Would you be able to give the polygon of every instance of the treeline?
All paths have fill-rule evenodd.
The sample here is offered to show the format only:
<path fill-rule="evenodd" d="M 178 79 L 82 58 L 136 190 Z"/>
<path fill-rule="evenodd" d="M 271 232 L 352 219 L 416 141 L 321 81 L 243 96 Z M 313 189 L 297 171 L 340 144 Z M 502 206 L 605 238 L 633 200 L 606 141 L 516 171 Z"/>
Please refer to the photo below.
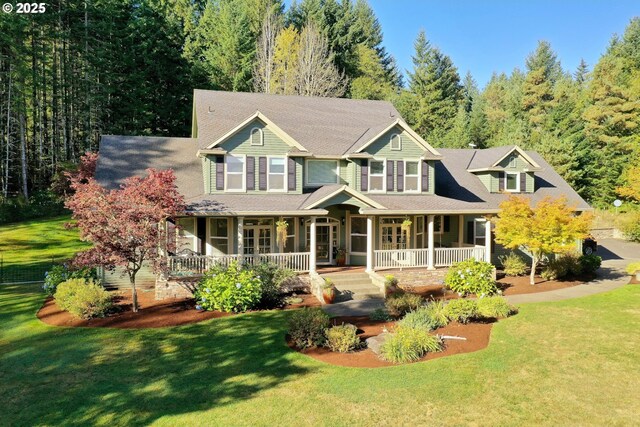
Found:
<path fill-rule="evenodd" d="M 416 39 L 412 70 L 408 77 L 408 85 L 393 99 L 405 118 L 419 133 L 436 146 L 458 148 L 473 146 L 480 148 L 516 144 L 524 148 L 538 151 L 587 200 L 598 207 L 609 207 L 616 197 L 623 197 L 633 202 L 640 202 L 640 190 L 637 177 L 640 173 L 640 18 L 633 18 L 621 37 L 614 36 L 607 50 L 591 70 L 583 60 L 574 72 L 564 69 L 549 43 L 542 40 L 526 60 L 525 70 L 515 69 L 510 75 L 496 73 L 481 92 L 469 73 L 462 80 L 450 58 L 431 45 L 422 31 Z"/>
<path fill-rule="evenodd" d="M 52 179 L 78 160 L 86 150 L 95 150 L 102 134 L 189 136 L 192 88 L 391 100 L 415 129 L 435 146 L 459 147 L 515 144 L 540 151 L 581 194 L 596 204 L 607 205 L 621 190 L 638 159 L 640 76 L 640 21 L 634 18 L 622 37 L 616 37 L 592 71 L 584 63 L 573 73 L 564 70 L 549 44 L 542 42 L 526 60 L 526 69 L 495 75 L 484 89 L 480 91 L 469 73 L 462 79 L 450 57 L 430 44 L 423 32 L 415 42 L 414 64 L 405 84 L 392 56 L 384 49 L 381 25 L 366 0 L 301 0 L 285 8 L 283 0 L 53 0 L 43 15 L 0 14 L 0 201 L 18 195 L 26 199 L 35 191 L 49 188 Z"/>

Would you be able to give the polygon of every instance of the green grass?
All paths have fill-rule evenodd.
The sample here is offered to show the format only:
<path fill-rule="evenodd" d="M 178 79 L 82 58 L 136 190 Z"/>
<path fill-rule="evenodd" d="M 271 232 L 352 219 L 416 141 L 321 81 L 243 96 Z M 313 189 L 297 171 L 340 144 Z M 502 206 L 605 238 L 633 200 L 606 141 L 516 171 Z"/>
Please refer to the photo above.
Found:
<path fill-rule="evenodd" d="M 401 366 L 377 369 L 344 368 L 323 364 L 289 349 L 284 342 L 286 319 L 290 313 L 280 311 L 256 313 L 218 319 L 188 326 L 151 330 L 122 330 L 48 327 L 33 316 L 43 300 L 36 285 L 12 286 L 0 286 L 0 424 L 21 425 L 314 425 L 638 425 L 640 410 L 637 387 L 640 382 L 640 286 L 627 286 L 609 293 L 564 302 L 523 305 L 519 314 L 496 324 L 487 350 Z"/>
<path fill-rule="evenodd" d="M 42 275 L 51 265 L 53 260 L 60 262 L 72 257 L 75 252 L 88 248 L 87 244 L 79 240 L 78 231 L 74 229 L 65 229 L 65 224 L 71 220 L 68 216 L 47 219 L 42 219 L 0 226 L 0 255 L 3 265 L 2 277 L 5 282 L 13 278 L 32 280 L 42 280 Z"/>

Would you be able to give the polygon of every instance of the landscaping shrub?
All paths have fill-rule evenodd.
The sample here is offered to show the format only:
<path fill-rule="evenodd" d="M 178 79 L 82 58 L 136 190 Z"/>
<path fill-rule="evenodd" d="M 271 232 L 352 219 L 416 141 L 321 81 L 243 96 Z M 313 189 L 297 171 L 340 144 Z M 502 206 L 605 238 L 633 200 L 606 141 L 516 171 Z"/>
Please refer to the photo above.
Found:
<path fill-rule="evenodd" d="M 568 273 L 568 268 L 567 263 L 560 258 L 550 260 L 541 272 L 541 277 L 545 280 L 557 280 L 565 277 Z"/>
<path fill-rule="evenodd" d="M 104 317 L 113 305 L 111 295 L 100 285 L 91 280 L 87 280 L 82 278 L 75 278 L 66 280 L 58 285 L 54 297 L 58 306 L 63 310 L 67 311 L 75 317 L 84 319 L 88 319 L 96 317 Z"/>
<path fill-rule="evenodd" d="M 382 308 L 376 308 L 369 316 L 370 320 L 375 321 L 384 321 L 384 322 L 392 320 L 392 318 L 386 310 Z"/>
<path fill-rule="evenodd" d="M 96 268 L 85 268 L 73 270 L 68 268 L 66 264 L 52 266 L 51 270 L 50 270 L 45 273 L 44 283 L 42 288 L 48 296 L 53 296 L 56 292 L 57 286 L 61 283 L 69 279 L 82 279 L 91 280 L 98 284 L 99 282 Z"/>
<path fill-rule="evenodd" d="M 391 295 L 386 299 L 385 304 L 388 312 L 391 316 L 398 317 L 402 316 L 408 312 L 422 306 L 424 300 L 419 295 L 408 293 L 400 293 Z"/>
<path fill-rule="evenodd" d="M 433 330 L 437 328 L 427 310 L 427 306 L 423 306 L 407 313 L 397 324 L 402 327 L 417 328 L 422 328 L 428 330 Z"/>
<path fill-rule="evenodd" d="M 296 310 L 289 319 L 289 327 L 288 332 L 291 339 L 296 347 L 302 349 L 310 347 L 319 346 L 323 345 L 326 340 L 325 332 L 329 326 L 329 317 L 320 307 L 309 308 L 307 307 L 300 310 Z"/>
<path fill-rule="evenodd" d="M 637 212 L 629 216 L 622 227 L 626 238 L 631 241 L 636 242 L 640 242 L 640 212 Z"/>
<path fill-rule="evenodd" d="M 422 328 L 400 327 L 382 344 L 380 351 L 380 355 L 383 360 L 395 363 L 406 363 L 416 361 L 422 357 L 428 352 L 434 352 L 442 350 L 442 343 L 441 339 L 434 335 L 430 335 L 426 329 Z"/>
<path fill-rule="evenodd" d="M 354 325 L 348 324 L 341 324 L 343 325 L 330 327 L 326 332 L 326 346 L 330 348 L 333 351 L 344 353 L 358 349 L 361 345 L 361 341 L 357 335 L 357 329 Z"/>
<path fill-rule="evenodd" d="M 640 262 L 633 262 L 629 264 L 628 264 L 626 268 L 626 272 L 631 275 L 634 275 L 636 271 L 640 271 Z"/>
<path fill-rule="evenodd" d="M 40 218 L 48 218 L 60 215 L 68 214 L 69 211 L 65 209 L 63 199 L 49 191 L 35 191 L 28 200 L 21 196 L 5 199 L 0 198 L 0 224 L 16 222 Z"/>
<path fill-rule="evenodd" d="M 493 279 L 493 265 L 489 263 L 471 258 L 453 265 L 448 272 L 445 278 L 445 284 L 452 290 L 462 295 L 470 294 L 483 295 L 490 295 L 496 293 L 497 289 L 496 283 Z"/>
<path fill-rule="evenodd" d="M 583 268 L 580 259 L 581 255 L 577 253 L 572 252 L 570 253 L 566 253 L 560 256 L 560 262 L 562 262 L 566 265 L 567 274 L 576 277 L 583 273 Z"/>
<path fill-rule="evenodd" d="M 200 282 L 194 294 L 197 303 L 205 310 L 218 310 L 228 312 L 242 312 L 256 307 L 260 303 L 262 296 L 262 285 L 261 281 L 252 270 L 243 268 L 234 261 L 228 268 L 217 266 L 206 272 L 203 278 Z"/>
<path fill-rule="evenodd" d="M 481 298 L 476 301 L 477 311 L 477 315 L 483 318 L 491 319 L 492 318 L 505 318 L 517 312 L 517 309 L 508 303 L 506 299 L 500 296 L 493 296 L 491 297 L 487 297 Z"/>
<path fill-rule="evenodd" d="M 457 321 L 464 324 L 469 322 L 473 318 L 477 315 L 477 305 L 476 301 L 472 300 L 464 299 L 456 299 L 448 302 L 445 308 L 445 311 L 448 319 L 452 321 Z"/>
<path fill-rule="evenodd" d="M 435 328 L 446 326 L 449 322 L 446 311 L 446 304 L 441 300 L 437 300 L 426 303 L 425 309 L 429 316 Z"/>
<path fill-rule="evenodd" d="M 592 255 L 583 255 L 579 257 L 579 262 L 582 268 L 582 271 L 587 274 L 592 274 L 596 272 L 600 267 L 603 259 L 599 256 L 591 254 Z"/>
<path fill-rule="evenodd" d="M 248 265 L 246 268 L 252 271 L 257 278 L 261 281 L 261 294 L 259 306 L 268 309 L 284 305 L 284 296 L 282 292 L 282 286 L 285 281 L 297 275 L 293 270 L 280 267 L 273 263 L 263 262 L 253 265 Z"/>
<path fill-rule="evenodd" d="M 510 252 L 508 255 L 499 257 L 504 272 L 506 276 L 521 276 L 526 274 L 527 270 L 527 264 L 524 259 L 513 252 Z"/>

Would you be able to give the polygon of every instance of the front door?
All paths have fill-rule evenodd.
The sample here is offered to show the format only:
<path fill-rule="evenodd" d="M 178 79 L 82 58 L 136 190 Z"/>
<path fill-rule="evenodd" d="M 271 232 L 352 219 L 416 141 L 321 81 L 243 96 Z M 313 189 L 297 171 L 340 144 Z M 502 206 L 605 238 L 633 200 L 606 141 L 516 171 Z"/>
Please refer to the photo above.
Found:
<path fill-rule="evenodd" d="M 244 248 L 244 255 L 266 254 L 271 252 L 271 226 L 252 226 L 244 228 L 244 240 L 243 244 Z"/>
<path fill-rule="evenodd" d="M 333 252 L 332 231 L 334 226 L 329 224 L 316 224 L 316 258 L 318 264 L 333 264 Z"/>
<path fill-rule="evenodd" d="M 405 233 L 401 230 L 401 224 L 382 224 L 382 250 L 393 250 L 406 249 L 406 237 Z"/>

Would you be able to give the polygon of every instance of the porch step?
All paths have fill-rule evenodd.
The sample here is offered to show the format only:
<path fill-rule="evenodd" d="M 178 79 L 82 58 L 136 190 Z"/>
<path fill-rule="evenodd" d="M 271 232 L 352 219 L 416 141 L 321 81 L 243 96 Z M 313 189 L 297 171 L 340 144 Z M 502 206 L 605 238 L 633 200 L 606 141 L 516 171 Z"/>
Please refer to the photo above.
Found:
<path fill-rule="evenodd" d="M 357 300 L 382 299 L 380 289 L 372 283 L 370 276 L 366 273 L 329 273 L 321 276 L 325 279 L 331 279 L 338 291 L 336 299 L 337 303 Z"/>

